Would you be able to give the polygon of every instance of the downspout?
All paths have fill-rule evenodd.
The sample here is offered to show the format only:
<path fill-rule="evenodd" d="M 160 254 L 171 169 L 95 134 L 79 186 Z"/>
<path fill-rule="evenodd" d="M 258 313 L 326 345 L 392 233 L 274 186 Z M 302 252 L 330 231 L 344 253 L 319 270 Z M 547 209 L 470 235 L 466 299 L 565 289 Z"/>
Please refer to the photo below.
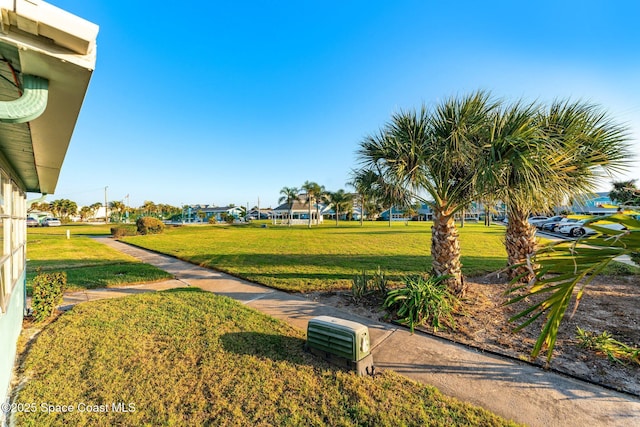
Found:
<path fill-rule="evenodd" d="M 25 74 L 23 77 L 23 82 L 22 95 L 17 99 L 10 101 L 0 101 L 0 122 L 9 123 L 23 123 L 28 122 L 37 118 L 46 110 L 48 97 L 48 80 L 36 76 Z"/>

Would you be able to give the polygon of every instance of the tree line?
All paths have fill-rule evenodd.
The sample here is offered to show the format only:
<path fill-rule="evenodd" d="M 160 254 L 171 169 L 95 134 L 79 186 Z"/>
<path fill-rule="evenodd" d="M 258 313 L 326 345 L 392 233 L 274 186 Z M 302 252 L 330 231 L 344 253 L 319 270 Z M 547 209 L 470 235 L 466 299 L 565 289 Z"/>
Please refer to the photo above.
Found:
<path fill-rule="evenodd" d="M 51 202 L 41 202 L 32 204 L 29 208 L 27 212 L 49 212 L 67 222 L 72 216 L 79 216 L 81 221 L 85 221 L 96 217 L 100 209 L 104 207 L 104 203 L 98 202 L 79 208 L 76 202 L 68 199 L 58 199 Z M 140 207 L 132 207 L 126 206 L 122 201 L 112 201 L 108 203 L 109 213 L 112 221 L 121 221 L 125 218 L 130 218 L 134 219 L 143 216 L 151 216 L 163 219 L 179 214 L 182 210 L 182 208 L 164 204 L 156 204 L 151 201 L 145 201 Z"/>

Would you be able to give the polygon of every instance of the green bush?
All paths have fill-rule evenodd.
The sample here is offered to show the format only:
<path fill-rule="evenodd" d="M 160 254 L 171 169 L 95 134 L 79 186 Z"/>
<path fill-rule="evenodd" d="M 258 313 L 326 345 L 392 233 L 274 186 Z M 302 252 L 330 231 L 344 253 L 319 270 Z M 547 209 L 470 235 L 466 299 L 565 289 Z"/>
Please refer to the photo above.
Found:
<path fill-rule="evenodd" d="M 46 273 L 39 271 L 33 281 L 32 307 L 34 319 L 38 322 L 43 321 L 52 316 L 57 306 L 61 305 L 63 298 L 63 294 L 66 287 L 67 279 L 66 273 L 62 272 Z"/>
<path fill-rule="evenodd" d="M 455 322 L 452 313 L 457 301 L 456 297 L 450 293 L 444 281 L 448 276 L 431 277 L 427 276 L 410 276 L 405 279 L 405 286 L 388 292 L 383 307 L 397 315 L 399 323 L 409 326 L 413 333 L 415 326 L 420 326 L 429 322 L 435 331 L 445 325 L 455 328 Z"/>
<path fill-rule="evenodd" d="M 221 215 L 221 219 L 228 224 L 232 224 L 234 223 L 236 218 L 232 215 L 227 213 L 222 213 Z"/>
<path fill-rule="evenodd" d="M 110 232 L 111 230 L 111 234 L 114 238 L 118 238 L 128 236 L 133 236 L 137 234 L 137 227 L 132 225 L 130 226 L 121 226 L 111 227 Z"/>
<path fill-rule="evenodd" d="M 150 234 L 157 234 L 162 233 L 165 227 L 164 223 L 160 220 L 156 218 L 150 217 L 141 217 L 136 221 L 137 231 L 138 233 L 143 235 Z"/>
<path fill-rule="evenodd" d="M 217 220 L 215 216 L 211 216 L 208 220 L 208 223 L 211 224 L 217 224 Z"/>

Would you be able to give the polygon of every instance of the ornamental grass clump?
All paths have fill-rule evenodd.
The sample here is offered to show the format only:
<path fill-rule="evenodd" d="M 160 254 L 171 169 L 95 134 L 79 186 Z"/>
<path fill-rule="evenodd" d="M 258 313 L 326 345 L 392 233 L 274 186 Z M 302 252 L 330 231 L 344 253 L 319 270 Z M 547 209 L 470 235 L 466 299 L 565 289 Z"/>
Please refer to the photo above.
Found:
<path fill-rule="evenodd" d="M 387 281 L 384 273 L 379 266 L 370 278 L 365 270 L 363 269 L 361 275 L 355 275 L 352 281 L 352 297 L 357 302 L 363 298 L 368 296 L 373 295 L 382 299 L 386 297 L 388 289 L 387 285 Z"/>
<path fill-rule="evenodd" d="M 63 301 L 63 294 L 66 287 L 67 279 L 66 273 L 62 272 L 44 273 L 39 270 L 33 281 L 33 290 L 32 303 L 33 317 L 36 322 L 41 322 L 52 316 L 55 310 Z"/>
<path fill-rule="evenodd" d="M 428 324 L 436 331 L 445 326 L 455 328 L 455 321 L 452 314 L 456 305 L 457 299 L 449 290 L 447 286 L 447 276 L 409 276 L 404 279 L 405 286 L 388 292 L 383 307 L 396 315 L 400 324 L 407 325 L 413 334 L 415 327 Z"/>

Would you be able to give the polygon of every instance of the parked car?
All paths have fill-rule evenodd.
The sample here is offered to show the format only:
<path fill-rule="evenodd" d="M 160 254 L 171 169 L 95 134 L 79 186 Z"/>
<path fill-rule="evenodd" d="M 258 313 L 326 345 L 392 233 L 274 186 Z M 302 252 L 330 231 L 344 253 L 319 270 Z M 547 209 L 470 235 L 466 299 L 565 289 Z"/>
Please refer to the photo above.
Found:
<path fill-rule="evenodd" d="M 540 220 L 530 221 L 531 224 L 536 226 L 539 229 L 543 229 L 543 226 L 548 223 L 553 222 L 557 222 L 561 221 L 564 217 L 560 216 L 552 216 L 554 217 L 547 218 L 543 220 Z"/>
<path fill-rule="evenodd" d="M 41 225 L 44 226 L 50 226 L 48 227 L 56 226 L 60 226 L 62 225 L 60 219 L 50 217 L 48 218 L 43 219 Z"/>
<path fill-rule="evenodd" d="M 571 223 L 560 227 L 558 231 L 563 234 L 566 234 L 573 237 L 579 237 L 585 235 L 597 234 L 597 232 L 591 228 L 584 225 L 587 220 L 581 220 L 574 223 Z M 614 223 L 609 224 L 598 224 L 599 227 L 607 228 L 612 230 L 612 234 L 617 234 L 616 232 L 622 231 L 627 229 L 622 224 Z"/>
<path fill-rule="evenodd" d="M 27 217 L 26 219 L 26 223 L 27 227 L 36 227 L 40 225 L 39 221 L 36 219 L 31 217 Z"/>
<path fill-rule="evenodd" d="M 543 221 L 548 219 L 548 217 L 546 216 L 531 216 L 533 217 L 529 217 L 528 220 L 529 224 L 533 225 L 535 226 L 538 222 Z"/>
<path fill-rule="evenodd" d="M 557 221 L 550 222 L 546 222 L 542 225 L 541 230 L 546 231 L 554 232 L 558 232 L 558 229 L 563 226 L 573 223 L 577 222 L 580 220 L 573 218 L 562 218 L 561 220 Z"/>

